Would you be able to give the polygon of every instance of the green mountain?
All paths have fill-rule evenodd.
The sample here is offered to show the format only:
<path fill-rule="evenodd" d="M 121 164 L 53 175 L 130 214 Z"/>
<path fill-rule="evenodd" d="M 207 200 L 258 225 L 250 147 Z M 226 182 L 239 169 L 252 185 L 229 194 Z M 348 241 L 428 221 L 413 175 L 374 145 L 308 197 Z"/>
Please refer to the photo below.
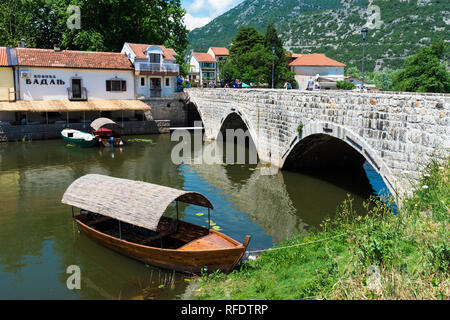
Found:
<path fill-rule="evenodd" d="M 204 27 L 193 30 L 189 35 L 190 48 L 199 51 L 205 51 L 211 46 L 229 46 L 238 30 L 241 26 L 251 26 L 264 33 L 268 21 L 274 22 L 283 40 L 285 48 L 296 53 L 319 52 L 349 65 L 361 66 L 362 45 L 361 28 L 368 24 L 370 29 L 366 45 L 366 67 L 368 71 L 390 68 L 398 68 L 402 66 L 404 57 L 411 55 L 416 52 L 419 46 L 427 45 L 434 39 L 441 38 L 450 43 L 450 0 L 289 0 L 247 0 L 212 21 Z"/>

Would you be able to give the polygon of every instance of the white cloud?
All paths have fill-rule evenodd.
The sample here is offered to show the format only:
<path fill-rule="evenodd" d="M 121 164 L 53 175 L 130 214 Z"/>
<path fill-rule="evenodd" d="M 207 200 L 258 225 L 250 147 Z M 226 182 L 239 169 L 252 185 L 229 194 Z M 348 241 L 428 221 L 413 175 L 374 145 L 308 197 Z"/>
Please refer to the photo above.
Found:
<path fill-rule="evenodd" d="M 207 1 L 212 8 L 212 11 L 217 15 L 219 15 L 225 12 L 233 6 L 237 2 L 234 0 L 207 0 Z"/>
<path fill-rule="evenodd" d="M 218 16 L 224 13 L 242 1 L 243 0 L 195 0 L 186 6 L 187 12 L 185 16 L 185 24 L 188 29 L 191 30 L 205 25 Z"/>
<path fill-rule="evenodd" d="M 201 27 L 205 25 L 211 21 L 211 18 L 209 17 L 193 17 L 191 14 L 187 13 L 185 14 L 184 20 L 186 27 L 189 30 L 193 30 L 193 29 Z"/>
<path fill-rule="evenodd" d="M 194 0 L 194 2 L 192 4 L 188 5 L 188 10 L 191 12 L 198 12 L 204 9 L 205 4 L 205 0 Z"/>

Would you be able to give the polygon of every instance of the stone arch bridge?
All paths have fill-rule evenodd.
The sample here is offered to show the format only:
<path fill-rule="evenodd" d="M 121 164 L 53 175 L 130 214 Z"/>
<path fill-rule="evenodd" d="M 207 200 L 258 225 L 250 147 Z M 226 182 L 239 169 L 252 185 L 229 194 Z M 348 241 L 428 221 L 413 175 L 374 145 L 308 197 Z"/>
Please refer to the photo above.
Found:
<path fill-rule="evenodd" d="M 393 195 L 402 198 L 418 180 L 421 171 L 432 157 L 443 158 L 447 157 L 450 146 L 450 95 L 405 93 L 322 91 L 273 90 L 259 89 L 199 89 L 193 88 L 186 90 L 187 97 L 196 107 L 203 121 L 206 138 L 213 140 L 217 138 L 220 131 L 229 128 L 236 128 L 240 122 L 247 128 L 257 150 L 259 159 L 279 168 L 340 167 L 358 164 L 368 161 L 380 175 Z"/>

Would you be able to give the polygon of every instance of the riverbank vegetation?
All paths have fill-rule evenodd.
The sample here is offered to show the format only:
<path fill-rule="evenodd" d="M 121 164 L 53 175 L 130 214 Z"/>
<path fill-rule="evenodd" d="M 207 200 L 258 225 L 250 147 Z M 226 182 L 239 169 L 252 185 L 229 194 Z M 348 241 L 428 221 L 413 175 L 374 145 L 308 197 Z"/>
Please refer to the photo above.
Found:
<path fill-rule="evenodd" d="M 325 220 L 319 229 L 309 231 L 309 235 L 298 235 L 276 246 L 276 250 L 266 251 L 254 260 L 249 260 L 242 264 L 241 268 L 228 275 L 217 273 L 202 276 L 199 280 L 199 287 L 195 294 L 198 299 L 277 299 L 281 300 L 294 299 L 450 299 L 450 247 L 448 239 L 449 230 L 450 184 L 450 159 L 443 165 L 433 161 L 425 170 L 418 187 L 398 211 L 381 199 L 373 198 L 365 204 L 366 215 L 359 215 L 354 211 L 350 197 L 339 206 L 336 218 Z"/>
<path fill-rule="evenodd" d="M 24 40 L 27 47 L 31 47 L 52 49 L 56 45 L 61 45 L 61 49 L 120 52 L 124 42 L 135 43 L 162 44 L 175 50 L 178 54 L 176 63 L 183 63 L 188 42 L 187 37 L 188 32 L 183 21 L 186 12 L 182 7 L 180 0 L 154 0 L 150 1 L 140 0 L 105 0 L 100 2 L 96 0 L 57 0 L 52 1 L 42 0 L 0 1 L 0 46 L 6 46 L 15 47 L 19 41 Z"/>
<path fill-rule="evenodd" d="M 405 59 L 403 68 L 399 69 L 388 69 L 370 72 L 366 73 L 364 79 L 366 83 L 372 84 L 384 91 L 424 92 L 435 93 L 450 93 L 450 75 L 447 56 L 448 45 L 441 39 L 432 42 L 429 46 L 420 47 L 416 53 Z M 361 74 L 358 67 L 354 66 L 348 66 L 345 71 L 346 76 L 351 76 L 361 79 Z M 338 89 L 349 89 L 340 87 L 338 81 Z"/>

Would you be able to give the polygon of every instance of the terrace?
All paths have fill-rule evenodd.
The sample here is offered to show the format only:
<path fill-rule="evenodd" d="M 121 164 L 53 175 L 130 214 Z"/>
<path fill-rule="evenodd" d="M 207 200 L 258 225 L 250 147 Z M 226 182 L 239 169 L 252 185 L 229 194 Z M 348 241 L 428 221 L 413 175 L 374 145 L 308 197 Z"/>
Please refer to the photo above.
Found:
<path fill-rule="evenodd" d="M 179 66 L 178 64 L 170 63 L 148 63 L 140 62 L 142 63 L 137 63 L 135 67 L 135 71 L 137 75 L 164 75 L 177 76 L 179 73 Z"/>

